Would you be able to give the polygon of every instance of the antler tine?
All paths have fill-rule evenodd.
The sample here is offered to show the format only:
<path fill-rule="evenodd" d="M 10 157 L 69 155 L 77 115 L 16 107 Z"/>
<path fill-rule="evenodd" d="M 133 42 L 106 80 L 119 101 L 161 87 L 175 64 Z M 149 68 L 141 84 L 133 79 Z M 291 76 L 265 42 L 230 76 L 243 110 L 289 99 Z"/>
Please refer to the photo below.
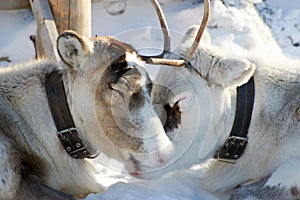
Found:
<path fill-rule="evenodd" d="M 187 54 L 186 59 L 184 60 L 189 61 L 191 61 L 190 60 L 197 49 L 199 45 L 201 38 L 205 29 L 209 19 L 210 5 L 210 4 L 209 0 L 204 0 L 204 13 L 203 18 L 201 24 L 194 41 L 188 53 Z"/>
<path fill-rule="evenodd" d="M 168 26 L 163 12 L 161 7 L 157 0 L 150 0 L 158 16 L 158 17 L 163 34 L 164 40 L 164 48 L 162 54 L 159 56 L 163 57 L 165 53 L 170 52 L 171 50 L 171 45 L 170 34 Z"/>
<path fill-rule="evenodd" d="M 208 22 L 210 9 L 210 1 L 208 0 L 204 0 L 204 13 L 203 18 L 201 24 L 194 41 L 190 49 L 187 54 L 186 58 L 184 60 L 172 59 L 163 58 L 155 57 L 148 57 L 148 59 L 146 61 L 147 64 L 162 65 L 167 65 L 177 67 L 181 67 L 185 65 L 186 63 L 187 62 L 191 60 L 191 59 L 198 47 L 202 36 Z M 156 0 L 152 0 L 153 2 L 157 3 Z"/>
<path fill-rule="evenodd" d="M 145 60 L 147 64 L 165 65 L 176 66 L 183 66 L 184 64 L 184 60 L 182 63 L 182 60 L 177 60 L 165 59 L 163 58 L 165 54 L 171 51 L 171 39 L 169 30 L 164 14 L 160 5 L 157 0 L 150 0 L 150 1 L 156 12 L 158 17 L 163 34 L 164 40 L 164 44 L 163 51 L 160 55 L 156 56 L 141 56 L 143 60 Z"/>
<path fill-rule="evenodd" d="M 147 64 L 158 65 L 166 65 L 176 67 L 180 67 L 184 66 L 186 62 L 185 61 L 185 60 L 174 59 L 160 58 L 148 58 L 146 61 Z"/>

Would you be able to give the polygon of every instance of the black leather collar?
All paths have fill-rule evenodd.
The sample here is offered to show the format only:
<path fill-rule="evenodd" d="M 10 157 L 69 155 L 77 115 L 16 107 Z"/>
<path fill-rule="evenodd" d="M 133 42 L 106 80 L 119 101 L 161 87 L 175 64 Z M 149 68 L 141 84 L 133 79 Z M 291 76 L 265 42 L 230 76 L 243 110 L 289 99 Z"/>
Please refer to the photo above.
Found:
<path fill-rule="evenodd" d="M 254 79 L 252 76 L 249 81 L 245 84 L 237 88 L 237 104 L 235 117 L 232 129 L 230 134 L 227 140 L 224 145 L 219 148 L 214 157 L 219 160 L 224 162 L 235 163 L 235 161 L 241 157 L 245 150 L 247 145 L 248 141 L 247 135 L 251 120 L 252 113 L 254 102 L 255 90 Z"/>
<path fill-rule="evenodd" d="M 57 129 L 57 135 L 60 140 L 62 145 L 66 151 L 71 157 L 76 159 L 91 158 L 95 158 L 98 154 L 94 154 L 89 151 L 84 144 L 80 137 L 79 132 L 75 125 L 71 114 L 68 105 L 64 87 L 62 77 L 62 73 L 58 72 L 59 71 L 54 71 L 47 77 L 46 82 L 46 89 L 48 98 L 48 102 L 52 115 L 54 121 Z"/>

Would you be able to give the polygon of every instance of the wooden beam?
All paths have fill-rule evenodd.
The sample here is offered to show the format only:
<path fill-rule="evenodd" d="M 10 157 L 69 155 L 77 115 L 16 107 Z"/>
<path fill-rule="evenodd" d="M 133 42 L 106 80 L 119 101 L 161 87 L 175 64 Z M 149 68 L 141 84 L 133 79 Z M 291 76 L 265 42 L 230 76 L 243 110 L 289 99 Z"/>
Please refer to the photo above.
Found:
<path fill-rule="evenodd" d="M 91 37 L 91 0 L 49 0 L 50 4 L 52 8 L 53 15 L 57 26 L 57 30 L 59 34 L 63 32 L 65 30 L 73 30 L 84 36 L 88 38 Z"/>
<path fill-rule="evenodd" d="M 56 25 L 58 33 L 59 34 L 63 32 L 64 30 L 69 29 L 69 14 L 70 10 L 69 3 L 70 5 L 70 0 L 49 0 L 50 5 L 52 9 L 52 11 Z"/>
<path fill-rule="evenodd" d="M 0 62 L 11 62 L 10 58 L 7 56 L 3 57 L 0 57 Z"/>
<path fill-rule="evenodd" d="M 29 4 L 28 0 L 0 0 L 0 10 L 9 10 L 22 9 L 26 9 L 30 8 L 30 2 Z"/>
<path fill-rule="evenodd" d="M 36 48 L 37 58 L 47 58 L 52 59 L 58 62 L 60 61 L 57 51 L 56 46 L 56 41 L 59 34 L 68 29 L 73 30 L 84 36 L 88 38 L 91 37 L 91 0 L 48 0 L 29 0 L 38 28 L 37 27 Z M 50 10 L 52 5 L 52 11 Z"/>
<path fill-rule="evenodd" d="M 77 32 L 86 37 L 89 38 L 91 37 L 91 0 L 70 0 L 70 8 L 69 29 L 77 31 Z"/>
<path fill-rule="evenodd" d="M 30 9 L 30 4 L 28 0 L 0 0 L 0 10 L 9 10 L 26 9 Z M 104 1 L 102 0 L 92 0 L 93 3 Z"/>
<path fill-rule="evenodd" d="M 56 28 L 56 26 L 53 18 L 48 0 L 29 0 L 38 27 L 37 32 L 36 43 L 37 49 L 37 54 L 38 58 L 47 58 L 57 62 L 57 64 L 60 60 L 56 47 L 56 42 L 58 35 Z"/>

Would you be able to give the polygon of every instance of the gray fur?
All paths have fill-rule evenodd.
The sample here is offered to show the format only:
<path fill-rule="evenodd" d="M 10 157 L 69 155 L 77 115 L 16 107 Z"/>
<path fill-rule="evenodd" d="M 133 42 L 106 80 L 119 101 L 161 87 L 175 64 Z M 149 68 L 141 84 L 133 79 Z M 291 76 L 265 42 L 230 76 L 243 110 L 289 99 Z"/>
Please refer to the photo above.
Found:
<path fill-rule="evenodd" d="M 270 187 L 271 186 L 265 186 L 266 182 L 267 182 L 269 177 L 267 177 L 260 180 L 244 186 L 239 187 L 241 188 L 236 189 L 231 193 L 230 200 L 295 200 L 300 198 L 299 193 L 295 193 L 292 191 L 299 190 L 296 187 L 289 190 L 287 188 L 278 186 L 274 186 Z"/>
<path fill-rule="evenodd" d="M 123 163 L 130 172 L 136 172 L 140 163 L 151 168 L 161 164 L 167 157 L 170 149 L 166 148 L 162 149 L 169 140 L 165 134 L 162 125 L 151 104 L 147 86 L 149 78 L 138 57 L 130 46 L 110 37 L 97 37 L 89 40 L 72 31 L 65 31 L 58 39 L 58 52 L 62 59 L 68 66 L 47 61 L 36 61 L 0 69 L 0 199 L 10 200 L 15 199 L 75 199 L 71 196 L 82 196 L 92 193 L 102 192 L 106 187 L 105 183 L 98 180 L 97 173 L 107 170 L 107 166 L 102 163 L 101 159 L 74 159 L 68 155 L 57 137 L 57 131 L 49 108 L 46 90 L 46 77 L 54 71 L 58 71 L 63 74 L 63 82 L 66 92 L 68 104 L 75 124 L 83 141 L 88 149 L 98 151 Z M 113 72 L 111 64 L 117 62 Z M 148 140 L 141 141 L 140 137 L 145 138 L 145 133 Z M 135 102 L 140 104 L 134 107 Z"/>
<path fill-rule="evenodd" d="M 0 178 L 0 199 L 74 199 L 74 198 L 62 192 L 57 191 L 45 186 L 37 176 L 46 176 L 51 173 L 47 169 L 42 155 L 38 140 L 32 132 L 29 122 L 25 119 L 27 114 L 17 110 L 22 102 L 22 98 L 29 95 L 35 90 L 45 89 L 45 77 L 54 70 L 60 69 L 51 64 L 42 62 L 25 66 L 18 66 L 6 69 L 0 69 L 0 92 L 1 96 L 0 101 L 0 136 L 1 156 L 0 169 L 1 173 Z M 44 95 L 36 98 L 37 102 L 33 101 L 33 109 L 43 102 L 48 102 Z M 33 123 L 43 123 L 42 119 L 27 119 L 37 121 Z"/>
<path fill-rule="evenodd" d="M 267 55 L 247 55 L 243 58 L 233 56 L 228 52 L 223 52 L 210 44 L 201 45 L 205 48 L 199 48 L 190 61 L 191 65 L 185 68 L 179 68 L 173 69 L 162 67 L 154 81 L 163 87 L 153 87 L 152 95 L 154 104 L 171 105 L 178 100 L 181 112 L 181 126 L 167 134 L 179 133 L 177 138 L 173 139 L 176 148 L 180 149 L 185 144 L 181 142 L 186 138 L 191 137 L 193 142 L 188 149 L 190 157 L 184 156 L 177 161 L 195 168 L 189 172 L 198 177 L 202 186 L 212 192 L 220 193 L 231 191 L 238 185 L 254 180 L 269 176 L 267 179 L 241 188 L 233 193 L 233 199 L 239 199 L 238 195 L 250 199 L 271 199 L 277 195 L 283 199 L 298 198 L 298 189 L 300 185 L 300 178 L 299 174 L 300 160 L 299 148 L 300 140 L 300 92 L 300 62 L 289 58 L 281 57 L 267 58 Z M 248 145 L 243 155 L 233 164 L 226 163 L 219 161 L 213 157 L 216 151 L 224 144 L 230 133 L 234 119 L 236 104 L 236 88 L 248 82 L 251 77 L 254 77 L 255 87 L 255 97 L 251 123 L 248 134 Z M 175 58 L 185 57 L 199 27 L 190 27 L 182 42 L 177 49 L 170 57 Z M 166 94 L 166 89 L 173 91 Z M 175 162 L 174 166 L 181 166 Z"/>

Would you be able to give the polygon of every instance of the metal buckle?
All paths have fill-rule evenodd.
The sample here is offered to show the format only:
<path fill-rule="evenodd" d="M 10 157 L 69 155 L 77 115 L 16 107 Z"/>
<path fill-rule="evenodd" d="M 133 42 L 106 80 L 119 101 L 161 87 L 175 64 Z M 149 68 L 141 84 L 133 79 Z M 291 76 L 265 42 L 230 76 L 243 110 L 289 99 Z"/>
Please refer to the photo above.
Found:
<path fill-rule="evenodd" d="M 92 159 L 98 156 L 100 152 L 97 151 L 97 152 L 93 154 L 87 149 L 85 145 L 80 138 L 78 129 L 74 127 L 72 127 L 57 132 L 58 134 L 58 138 L 60 139 L 61 143 L 65 150 L 72 158 L 77 159 L 89 158 Z"/>
<path fill-rule="evenodd" d="M 227 139 L 234 142 L 233 143 L 239 142 L 240 143 L 243 145 L 248 141 L 248 138 L 244 137 L 236 136 L 231 136 Z"/>
<path fill-rule="evenodd" d="M 74 127 L 70 127 L 72 128 L 68 128 L 57 132 L 59 137 L 61 137 L 63 140 L 65 136 L 64 137 L 64 133 L 68 133 L 72 134 L 72 131 L 74 131 L 78 133 L 78 129 Z"/>
<path fill-rule="evenodd" d="M 234 164 L 238 158 L 242 155 L 246 147 L 248 140 L 249 139 L 245 137 L 235 136 L 230 136 L 224 144 L 224 145 L 220 147 L 220 148 L 216 153 L 215 158 L 219 161 Z"/>

